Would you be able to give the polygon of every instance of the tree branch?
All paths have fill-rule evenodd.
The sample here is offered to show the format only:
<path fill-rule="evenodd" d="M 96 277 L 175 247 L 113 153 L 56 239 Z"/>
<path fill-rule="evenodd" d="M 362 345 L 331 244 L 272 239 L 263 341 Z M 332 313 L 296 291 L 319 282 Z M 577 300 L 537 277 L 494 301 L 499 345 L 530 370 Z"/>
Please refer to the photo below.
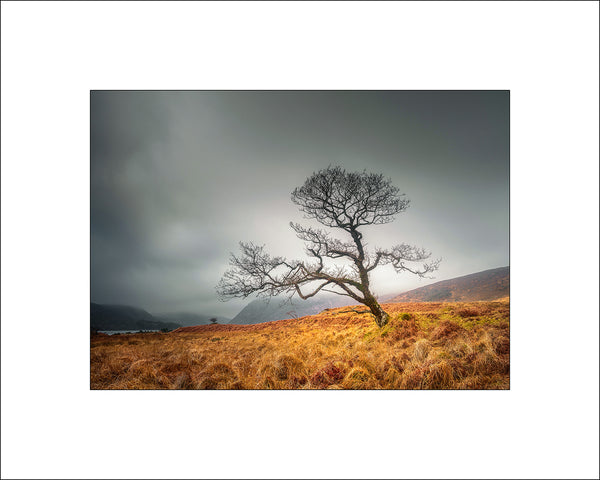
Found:
<path fill-rule="evenodd" d="M 425 260 L 430 257 L 430 253 L 424 249 L 404 244 L 395 245 L 391 250 L 378 249 L 375 254 L 371 259 L 372 263 L 366 270 L 371 271 L 380 265 L 391 264 L 397 272 L 406 271 L 424 277 L 428 274 L 438 269 L 441 259 L 437 259 L 429 263 L 423 263 L 421 270 L 407 266 L 405 262 L 416 262 Z"/>
<path fill-rule="evenodd" d="M 240 242 L 241 255 L 237 256 L 232 254 L 230 260 L 231 268 L 225 272 L 217 287 L 217 292 L 222 299 L 241 297 L 245 298 L 254 293 L 270 296 L 280 294 L 296 294 L 304 300 L 315 295 L 327 285 L 335 285 L 343 291 L 337 294 L 349 296 L 359 302 L 364 300 L 349 288 L 354 287 L 361 292 L 361 283 L 345 275 L 343 266 L 326 272 L 321 264 L 310 264 L 300 261 L 288 261 L 282 257 L 272 257 L 264 251 L 264 246 Z M 301 288 L 313 282 L 323 282 L 306 293 Z"/>

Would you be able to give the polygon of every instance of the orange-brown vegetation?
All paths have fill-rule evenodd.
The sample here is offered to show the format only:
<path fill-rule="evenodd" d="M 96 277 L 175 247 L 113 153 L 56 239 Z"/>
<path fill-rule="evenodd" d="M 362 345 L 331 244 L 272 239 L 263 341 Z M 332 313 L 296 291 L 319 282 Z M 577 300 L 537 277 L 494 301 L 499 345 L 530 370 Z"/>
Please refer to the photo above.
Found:
<path fill-rule="evenodd" d="M 208 325 L 181 328 L 173 332 L 124 335 L 93 335 L 91 339 L 91 389 L 505 389 L 509 388 L 509 301 L 459 303 L 399 303 L 382 305 L 392 320 L 383 328 L 376 327 L 370 315 L 358 315 L 346 307 L 326 310 L 317 315 L 253 325 Z"/>

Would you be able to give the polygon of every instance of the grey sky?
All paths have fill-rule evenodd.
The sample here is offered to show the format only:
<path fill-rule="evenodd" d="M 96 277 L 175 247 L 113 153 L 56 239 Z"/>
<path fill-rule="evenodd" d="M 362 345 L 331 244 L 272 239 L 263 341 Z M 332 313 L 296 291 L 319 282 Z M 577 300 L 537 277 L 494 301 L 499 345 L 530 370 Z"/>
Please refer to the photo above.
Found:
<path fill-rule="evenodd" d="M 507 91 L 371 92 L 120 92 L 100 91 L 91 93 L 91 298 L 93 302 L 130 304 L 155 312 L 186 311 L 233 317 L 249 301 L 218 302 L 214 288 L 227 266 L 229 252 L 237 250 L 240 239 L 266 245 L 270 253 L 302 258 L 303 245 L 287 224 L 292 220 L 311 225 L 290 201 L 290 192 L 316 170 L 333 165 L 385 174 L 411 199 L 411 207 L 391 224 L 365 228 L 365 239 L 369 245 L 386 247 L 403 242 L 421 245 L 443 260 L 435 279 L 440 280 L 508 264 L 509 96 Z M 373 287 L 377 294 L 400 292 L 433 282 L 394 273 L 388 266 L 373 274 Z"/>

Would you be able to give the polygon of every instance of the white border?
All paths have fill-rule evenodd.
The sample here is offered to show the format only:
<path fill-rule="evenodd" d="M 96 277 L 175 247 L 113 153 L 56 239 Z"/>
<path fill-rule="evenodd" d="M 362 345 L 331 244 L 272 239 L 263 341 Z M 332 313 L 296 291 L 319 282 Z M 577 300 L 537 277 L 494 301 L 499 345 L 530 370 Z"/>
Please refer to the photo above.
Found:
<path fill-rule="evenodd" d="M 2 478 L 598 478 L 598 2 L 238 2 L 63 2 L 2 2 Z M 89 90 L 117 88 L 226 89 L 510 89 L 512 113 L 511 178 L 512 388 L 510 392 L 289 392 L 90 392 L 88 383 L 89 235 Z"/>

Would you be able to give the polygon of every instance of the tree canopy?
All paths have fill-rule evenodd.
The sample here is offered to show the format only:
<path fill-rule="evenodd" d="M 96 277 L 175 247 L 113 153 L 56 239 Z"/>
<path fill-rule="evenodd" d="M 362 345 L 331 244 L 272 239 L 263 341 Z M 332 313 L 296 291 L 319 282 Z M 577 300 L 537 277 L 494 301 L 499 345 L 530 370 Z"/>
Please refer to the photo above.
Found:
<path fill-rule="evenodd" d="M 330 167 L 311 174 L 302 186 L 292 192 L 291 199 L 309 219 L 313 219 L 326 227 L 343 230 L 348 236 L 343 240 L 333 237 L 329 232 L 319 228 L 306 227 L 296 223 L 290 223 L 298 238 L 305 242 L 305 252 L 312 260 L 289 260 L 283 257 L 269 255 L 264 247 L 250 243 L 240 242 L 240 254 L 230 256 L 230 269 L 226 271 L 217 287 L 217 291 L 222 299 L 237 297 L 246 297 L 254 293 L 270 296 L 281 294 L 297 295 L 306 300 L 322 291 L 347 296 L 367 306 L 379 326 L 385 325 L 389 317 L 379 304 L 371 291 L 369 273 L 379 266 L 391 264 L 398 273 L 405 271 L 423 277 L 437 269 L 440 259 L 414 267 L 413 263 L 427 260 L 431 255 L 426 250 L 402 243 L 387 249 L 378 248 L 367 253 L 363 240 L 363 233 L 359 230 L 362 226 L 385 224 L 393 221 L 396 215 L 406 210 L 410 202 L 389 179 L 380 174 L 361 172 L 347 172 L 340 167 Z M 350 266 L 334 262 L 326 262 L 326 259 L 347 259 Z"/>

